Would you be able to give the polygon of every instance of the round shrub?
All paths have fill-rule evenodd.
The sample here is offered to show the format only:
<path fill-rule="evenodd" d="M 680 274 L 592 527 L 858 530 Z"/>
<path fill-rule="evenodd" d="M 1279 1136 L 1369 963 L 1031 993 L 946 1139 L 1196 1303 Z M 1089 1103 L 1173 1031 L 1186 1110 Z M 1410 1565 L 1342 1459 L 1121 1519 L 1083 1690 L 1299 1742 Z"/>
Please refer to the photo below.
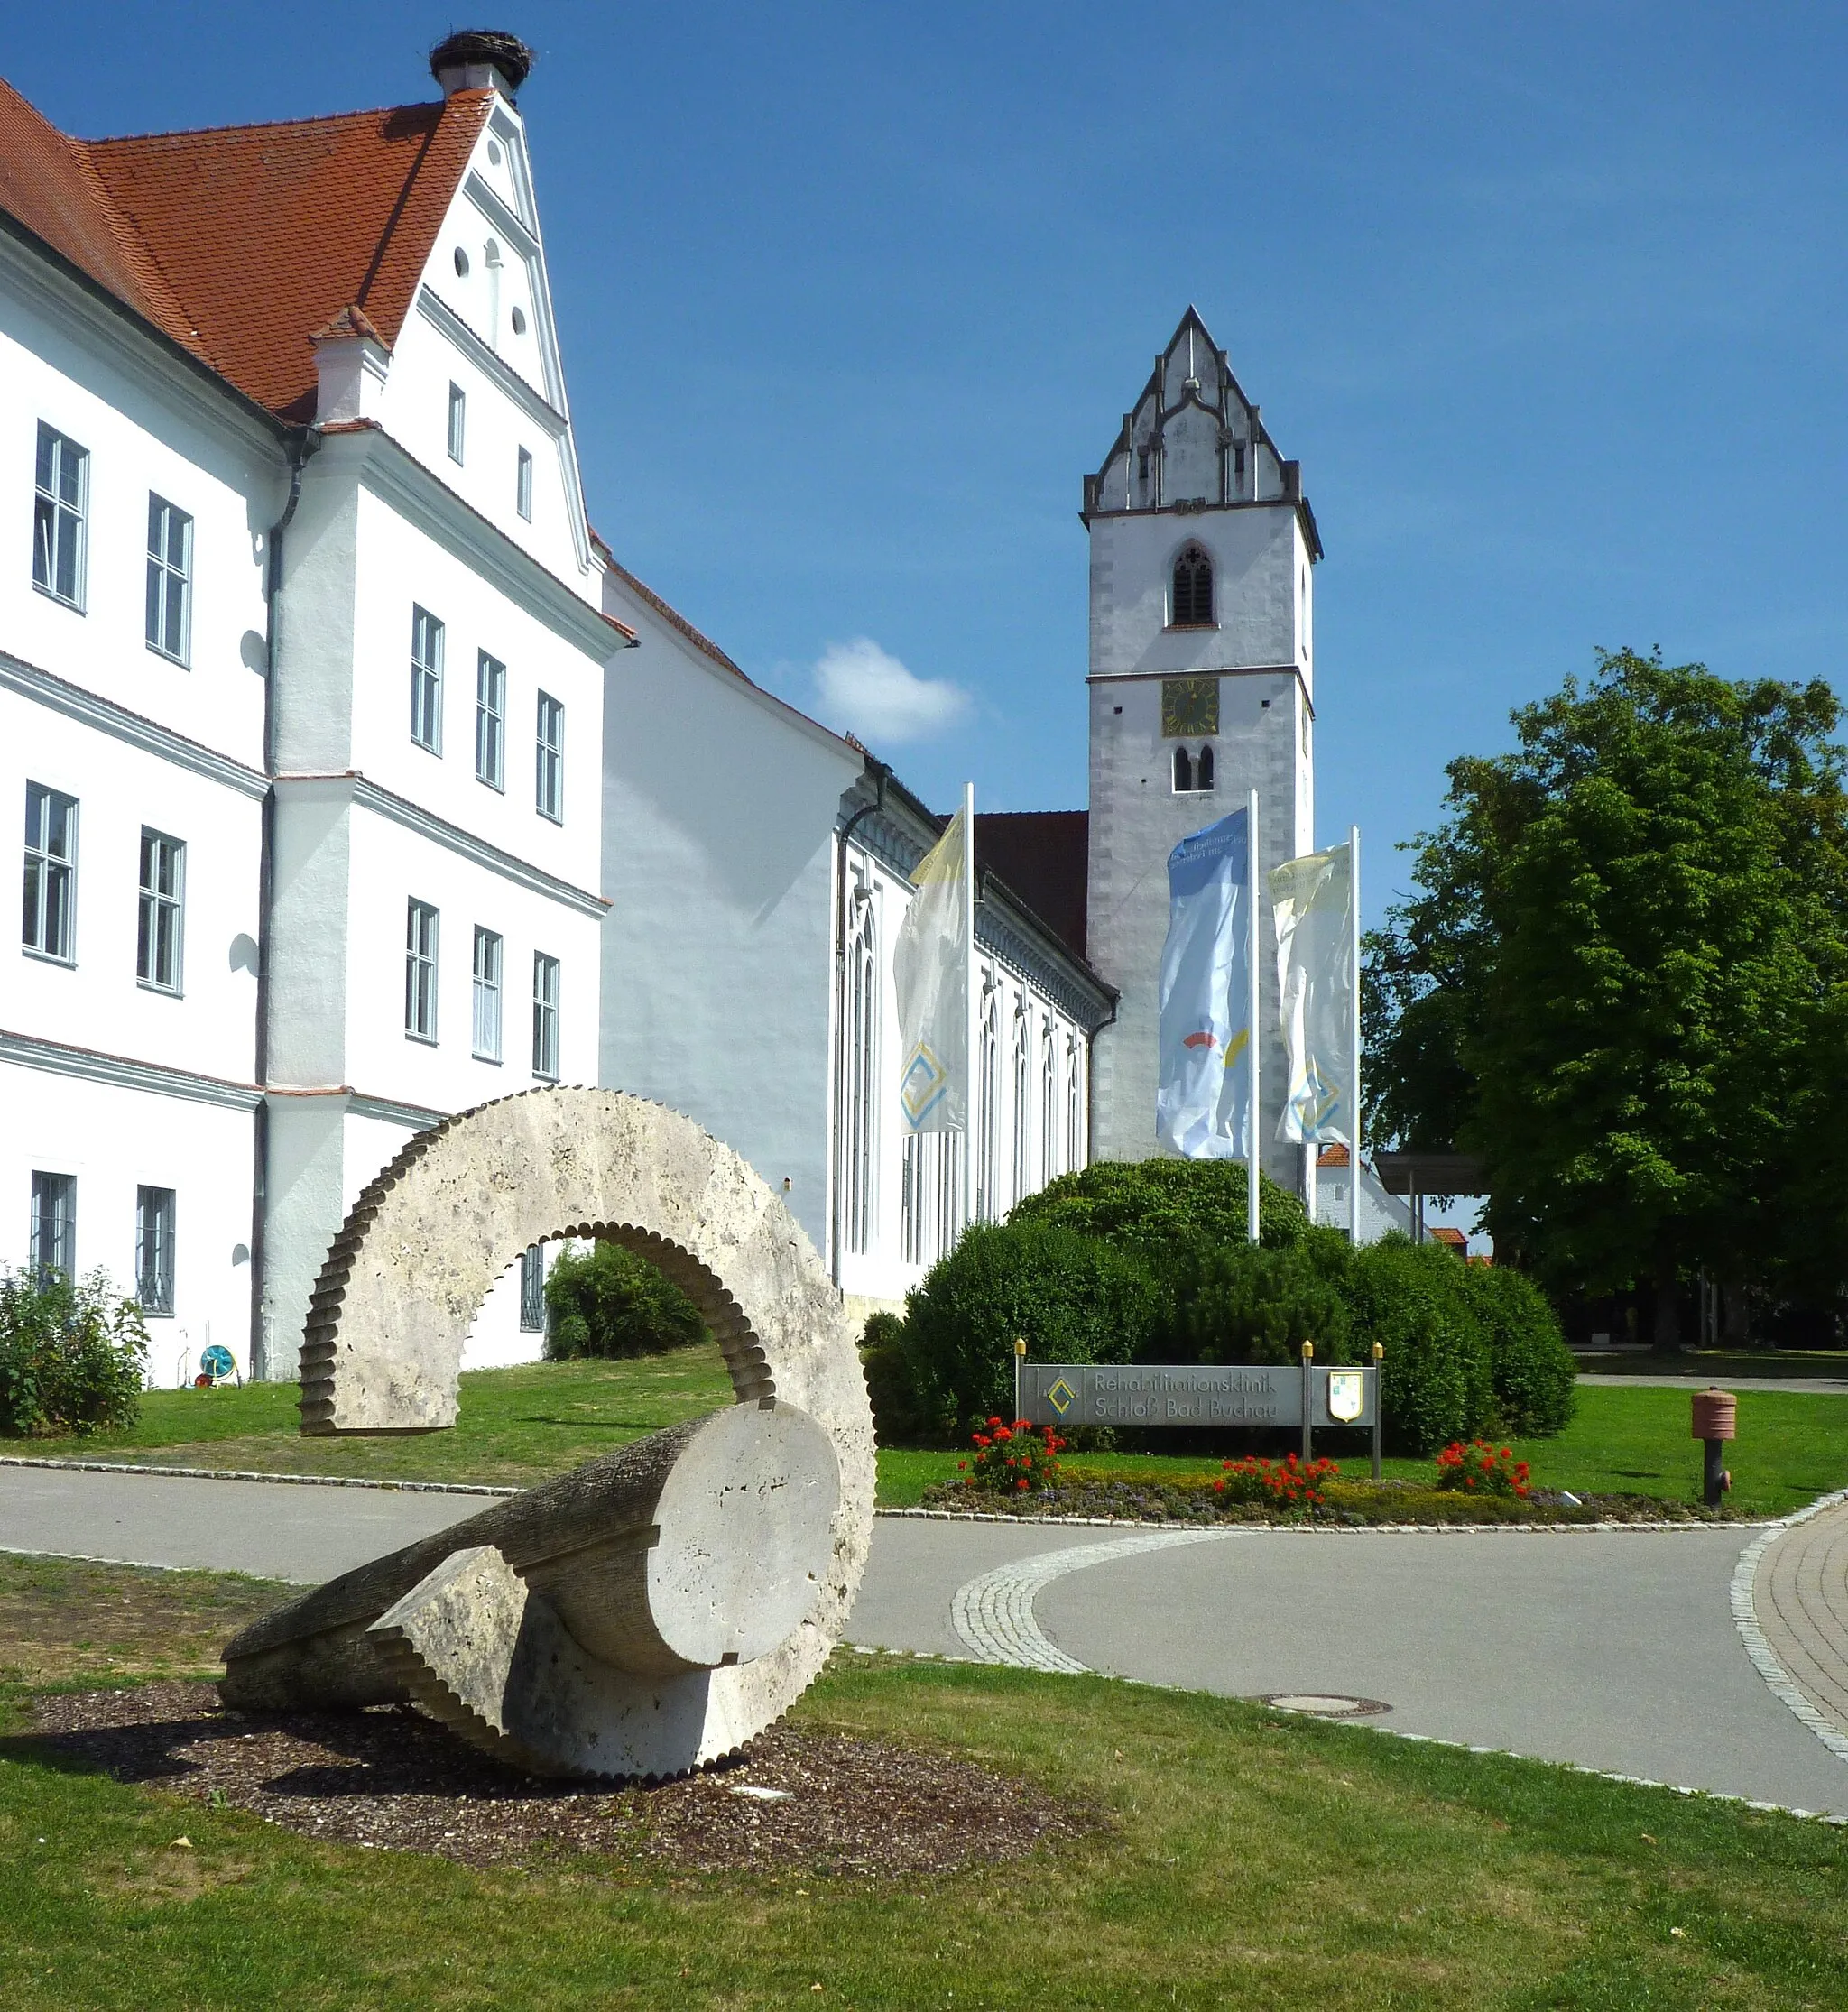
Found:
<path fill-rule="evenodd" d="M 1555 1313 L 1543 1293 L 1527 1276 L 1506 1268 L 1471 1263 L 1465 1270 L 1467 1297 L 1489 1345 L 1493 1391 L 1502 1431 L 1523 1436 L 1548 1436 L 1559 1432 L 1573 1417 L 1576 1402 L 1576 1367 Z"/>
<path fill-rule="evenodd" d="M 1493 1421 L 1494 1397 L 1489 1339 L 1474 1311 L 1465 1267 L 1449 1251 L 1394 1235 L 1348 1255 L 1352 1345 L 1363 1359 L 1376 1342 L 1383 1347 L 1381 1392 L 1386 1437 L 1396 1452 L 1426 1453 L 1456 1440 L 1467 1440 Z"/>
<path fill-rule="evenodd" d="M 689 1298 L 651 1263 L 614 1241 L 599 1240 L 586 1253 L 567 1250 L 553 1264 L 544 1287 L 547 1314 L 545 1353 L 549 1360 L 632 1357 L 664 1352 L 707 1339 L 706 1324 Z"/>
<path fill-rule="evenodd" d="M 1055 1223 L 1086 1235 L 1152 1251 L 1200 1242 L 1243 1243 L 1247 1230 L 1247 1169 L 1243 1162 L 1155 1158 L 1138 1162 L 1099 1161 L 1060 1177 L 1015 1205 L 1008 1223 Z M 1280 1247 L 1298 1241 L 1309 1225 L 1301 1202 L 1266 1176 L 1260 1176 L 1260 1239 L 1266 1246 Z"/>
<path fill-rule="evenodd" d="M 148 1339 L 140 1305 L 116 1295 L 106 1274 L 97 1270 L 79 1282 L 56 1272 L 42 1278 L 0 1271 L 0 1435 L 19 1436 L 115 1429 L 134 1423 L 144 1377 Z"/>
<path fill-rule="evenodd" d="M 915 1439 L 924 1428 L 917 1411 L 910 1371 L 902 1346 L 904 1323 L 901 1315 L 879 1311 L 867 1318 L 862 1339 L 861 1359 L 873 1415 L 876 1439 L 883 1445 L 904 1444 Z"/>
<path fill-rule="evenodd" d="M 1024 1337 L 1035 1357 L 1070 1362 L 1126 1362 L 1136 1359 L 1163 1304 L 1163 1295 L 1147 1269 L 1134 1256 L 1055 1223 L 1011 1221 L 1003 1224 L 974 1224 L 910 1295 L 901 1343 L 906 1386 L 901 1398 L 924 1436 L 953 1440 L 965 1420 L 1013 1410 L 1013 1341 Z"/>
<path fill-rule="evenodd" d="M 1243 1242 L 1191 1246 L 1173 1276 L 1173 1303 L 1150 1339 L 1147 1359 L 1202 1363 L 1291 1363 L 1299 1361 L 1302 1342 L 1313 1342 L 1318 1361 L 1351 1361 L 1351 1319 L 1344 1273 L 1306 1241 L 1279 1250 Z M 1331 1237 L 1345 1259 L 1346 1242 L 1328 1231 L 1309 1232 L 1316 1244 Z"/>

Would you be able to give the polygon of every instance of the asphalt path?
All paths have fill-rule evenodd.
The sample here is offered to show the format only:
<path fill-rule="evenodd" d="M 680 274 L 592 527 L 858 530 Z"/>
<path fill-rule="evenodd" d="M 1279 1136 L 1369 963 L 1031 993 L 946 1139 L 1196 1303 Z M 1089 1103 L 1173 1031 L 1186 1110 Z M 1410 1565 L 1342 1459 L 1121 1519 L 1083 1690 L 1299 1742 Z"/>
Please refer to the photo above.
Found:
<path fill-rule="evenodd" d="M 1122 1530 L 880 1518 L 849 1639 L 870 1647 L 996 1659 L 1012 1652 L 969 1621 L 972 1586 L 997 1585 L 1056 1660 L 1139 1680 L 1237 1695 L 1315 1691 L 1378 1700 L 1391 1709 L 1374 1722 L 1394 1730 L 1848 1816 L 1848 1768 L 1775 1696 L 1747 1657 L 1729 1606 L 1730 1582 L 1751 1530 L 1416 1533 L 1233 1531 L 1091 1561 L 1086 1553 L 1122 1548 Z M 487 1507 L 480 1497 L 0 1466 L 0 1547 L 318 1582 Z"/>

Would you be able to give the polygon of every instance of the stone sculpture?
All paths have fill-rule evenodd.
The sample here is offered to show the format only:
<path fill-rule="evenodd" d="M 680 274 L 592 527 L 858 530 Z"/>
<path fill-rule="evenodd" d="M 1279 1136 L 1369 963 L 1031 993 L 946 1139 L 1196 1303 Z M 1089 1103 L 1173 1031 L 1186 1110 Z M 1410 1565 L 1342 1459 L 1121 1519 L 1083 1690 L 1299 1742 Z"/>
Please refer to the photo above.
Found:
<path fill-rule="evenodd" d="M 226 1647 L 225 1702 L 252 1709 L 347 1706 L 413 1699 L 473 1744 L 532 1773 L 657 1779 L 698 1768 L 738 1749 L 789 1709 L 837 1643 L 866 1561 L 873 1495 L 873 1437 L 867 1392 L 842 1301 L 788 1208 L 738 1156 L 678 1113 L 617 1092 L 550 1088 L 483 1106 L 420 1134 L 359 1198 L 330 1251 L 313 1298 L 301 1363 L 304 1434 L 430 1432 L 454 1423 L 462 1341 L 492 1282 L 529 1244 L 565 1236 L 613 1238 L 650 1259 L 689 1294 L 719 1343 L 738 1398 L 734 1407 L 641 1440 L 302 1595 L 245 1629 Z"/>

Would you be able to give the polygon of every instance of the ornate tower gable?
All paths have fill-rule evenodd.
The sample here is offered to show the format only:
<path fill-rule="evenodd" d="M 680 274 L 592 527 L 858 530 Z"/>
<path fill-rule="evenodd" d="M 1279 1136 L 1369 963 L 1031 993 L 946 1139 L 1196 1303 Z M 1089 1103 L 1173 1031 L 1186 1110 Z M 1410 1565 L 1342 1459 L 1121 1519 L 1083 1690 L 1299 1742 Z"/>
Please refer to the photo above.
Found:
<path fill-rule="evenodd" d="M 1189 306 L 1096 474 L 1085 478 L 1083 520 L 1104 513 L 1191 511 L 1250 503 L 1293 503 L 1298 508 L 1311 558 L 1321 557 L 1312 514 L 1301 492 L 1300 464 L 1282 458 L 1262 422 L 1258 407 L 1248 400 L 1196 309 Z"/>

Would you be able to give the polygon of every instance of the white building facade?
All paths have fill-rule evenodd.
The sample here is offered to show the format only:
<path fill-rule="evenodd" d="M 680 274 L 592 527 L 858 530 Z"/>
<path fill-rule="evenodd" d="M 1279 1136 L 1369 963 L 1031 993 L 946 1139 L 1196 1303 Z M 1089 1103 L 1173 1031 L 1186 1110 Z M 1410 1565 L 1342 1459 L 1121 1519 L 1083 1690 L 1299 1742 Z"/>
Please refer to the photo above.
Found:
<path fill-rule="evenodd" d="M 22 935 L 0 977 L 0 1261 L 106 1270 L 149 1310 L 160 1381 L 222 1343 L 246 1374 L 292 1375 L 309 1293 L 345 1210 L 409 1137 L 440 1115 L 536 1083 L 596 1076 L 603 916 L 599 768 L 605 662 L 631 641 L 601 610 L 601 565 L 585 518 L 513 75 L 456 37 L 438 57 L 441 103 L 296 125 L 89 144 L 67 140 L 10 92 L 0 95 L 0 361 L 12 393 L 0 413 L 0 797 L 25 824 Z M 475 1351 L 486 1359 L 521 1348 L 518 1270 L 483 1309 Z"/>

